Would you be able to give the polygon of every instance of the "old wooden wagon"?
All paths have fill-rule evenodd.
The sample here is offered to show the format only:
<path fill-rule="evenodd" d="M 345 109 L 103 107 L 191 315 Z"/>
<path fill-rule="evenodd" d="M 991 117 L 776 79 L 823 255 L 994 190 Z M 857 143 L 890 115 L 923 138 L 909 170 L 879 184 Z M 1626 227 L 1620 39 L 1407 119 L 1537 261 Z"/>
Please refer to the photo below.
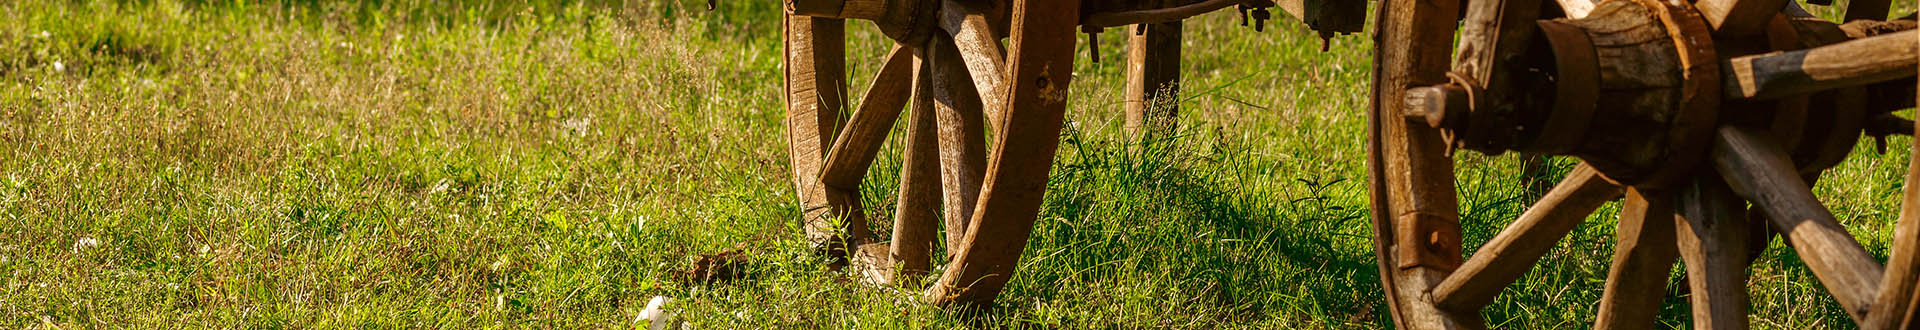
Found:
<path fill-rule="evenodd" d="M 1062 123 L 1078 33 L 1117 30 L 1128 37 L 1128 127 L 1147 132 L 1164 129 L 1154 105 L 1177 91 L 1180 19 L 1234 7 L 1259 26 L 1277 6 L 1321 33 L 1359 32 L 1371 4 L 1375 52 L 1369 155 L 1376 254 L 1393 320 L 1404 328 L 1482 328 L 1479 310 L 1604 202 L 1623 198 L 1615 254 L 1595 326 L 1599 328 L 1649 328 L 1663 298 L 1669 269 L 1677 258 L 1685 264 L 1696 328 L 1746 328 L 1745 270 L 1753 251 L 1775 235 L 1785 238 L 1857 324 L 1870 328 L 1918 326 L 1920 261 L 1920 167 L 1912 167 L 1889 261 L 1877 262 L 1812 194 L 1808 185 L 1846 156 L 1861 136 L 1912 135 L 1914 123 L 1891 113 L 1914 105 L 1919 39 L 1911 17 L 1889 20 L 1889 0 L 1854 0 L 1843 24 L 1814 18 L 1790 0 L 811 0 L 786 0 L 787 121 L 794 183 L 803 204 L 806 233 L 819 250 L 848 262 L 851 272 L 878 283 L 927 272 L 941 225 L 950 262 L 924 296 L 937 305 L 989 303 L 1012 275 L 1041 202 Z M 1462 251 L 1452 157 L 1458 149 L 1577 157 L 1583 162 L 1541 199 L 1469 257 Z M 902 112 L 907 124 L 892 241 L 876 243 L 859 205 L 858 186 Z M 846 120 L 845 20 L 870 21 L 897 43 Z"/>

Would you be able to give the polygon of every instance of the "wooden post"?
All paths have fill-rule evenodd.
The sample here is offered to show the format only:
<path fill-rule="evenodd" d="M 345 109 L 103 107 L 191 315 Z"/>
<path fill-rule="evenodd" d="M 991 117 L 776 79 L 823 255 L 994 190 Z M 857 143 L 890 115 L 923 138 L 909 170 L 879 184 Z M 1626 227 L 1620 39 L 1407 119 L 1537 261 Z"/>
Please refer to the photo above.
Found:
<path fill-rule="evenodd" d="M 1125 93 L 1126 107 L 1126 128 L 1129 133 L 1144 140 L 1164 136 L 1177 130 L 1179 69 L 1181 56 L 1182 22 L 1174 21 L 1165 23 L 1134 25 L 1130 30 L 1127 67 L 1127 81 Z"/>

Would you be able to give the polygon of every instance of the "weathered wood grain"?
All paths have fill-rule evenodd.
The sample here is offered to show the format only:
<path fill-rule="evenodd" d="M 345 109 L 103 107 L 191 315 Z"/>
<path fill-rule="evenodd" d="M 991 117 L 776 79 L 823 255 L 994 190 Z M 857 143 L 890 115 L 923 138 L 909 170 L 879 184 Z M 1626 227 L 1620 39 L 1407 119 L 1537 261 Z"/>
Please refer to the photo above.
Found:
<path fill-rule="evenodd" d="M 982 111 L 982 101 L 974 88 L 959 52 L 948 37 L 931 37 L 928 48 L 932 63 L 932 92 L 937 120 L 942 192 L 945 244 L 949 258 L 961 250 L 961 244 L 976 205 L 986 166 L 985 126 Z"/>
<path fill-rule="evenodd" d="M 1524 63 L 1508 60 L 1517 57 L 1528 49 L 1536 29 L 1535 20 L 1540 17 L 1541 0 L 1490 0 L 1486 1 L 1467 1 L 1467 13 L 1461 24 L 1461 35 L 1453 71 L 1470 78 L 1483 89 L 1474 99 L 1473 113 L 1491 113 L 1495 115 L 1477 115 L 1476 118 L 1499 118 L 1506 122 L 1489 119 L 1476 119 L 1475 125 L 1512 125 L 1520 91 L 1512 74 L 1518 70 L 1508 67 Z M 1470 144 L 1467 148 L 1477 150 L 1505 150 L 1502 146 L 1511 145 L 1515 138 L 1514 130 L 1488 129 L 1469 129 L 1456 131 Z"/>
<path fill-rule="evenodd" d="M 1124 93 L 1127 131 L 1137 137 L 1144 139 L 1150 139 L 1172 133 L 1177 128 L 1175 120 L 1178 114 L 1178 93 L 1180 73 L 1182 23 L 1178 21 L 1164 23 L 1137 25 L 1133 27 L 1134 33 L 1129 33 L 1128 58 L 1126 66 L 1127 79 Z"/>
<path fill-rule="evenodd" d="M 1653 329 L 1666 294 L 1667 281 L 1678 253 L 1675 243 L 1673 195 L 1665 191 L 1651 191 L 1629 188 L 1621 208 L 1613 258 L 1593 329 Z"/>
<path fill-rule="evenodd" d="M 1371 93 L 1369 165 L 1376 252 L 1389 305 L 1400 328 L 1415 329 L 1484 328 L 1478 316 L 1452 317 L 1433 307 L 1426 293 L 1458 265 L 1461 256 L 1457 203 L 1454 193 L 1452 161 L 1436 128 L 1408 124 L 1403 115 L 1406 87 L 1442 84 L 1452 56 L 1447 46 L 1452 42 L 1459 3 L 1453 0 L 1382 0 L 1376 13 L 1374 73 Z"/>
<path fill-rule="evenodd" d="M 902 162 L 897 203 L 895 208 L 893 232 L 890 247 L 890 259 L 896 272 L 892 277 L 893 281 L 910 282 L 918 279 L 931 269 L 930 261 L 934 247 L 941 200 L 940 161 L 936 110 L 934 105 L 932 64 L 924 50 L 917 50 L 914 57 L 912 109 L 908 117 L 906 146 L 902 152 Z"/>
<path fill-rule="evenodd" d="M 1007 86 L 1006 53 L 990 23 L 987 9 L 978 4 L 951 0 L 945 0 L 939 18 L 940 25 L 952 36 L 952 40 L 962 57 L 977 92 L 985 102 L 983 110 L 990 128 L 997 130 L 1004 128 L 1006 105 L 997 102 L 1007 96 Z"/>
<path fill-rule="evenodd" d="M 913 49 L 896 45 L 890 52 L 875 76 L 857 108 L 832 144 L 827 154 L 825 167 L 819 173 L 822 182 L 830 187 L 842 189 L 858 189 L 859 182 L 864 178 L 911 96 L 914 77 L 914 62 Z"/>
<path fill-rule="evenodd" d="M 785 21 L 784 43 L 786 66 L 786 126 L 788 130 L 788 148 L 793 178 L 803 210 L 803 226 L 810 241 L 830 254 L 838 254 L 836 245 L 840 239 L 863 238 L 864 222 L 859 219 L 841 222 L 849 228 L 834 225 L 833 217 L 852 218 L 861 216 L 852 209 L 835 209 L 833 201 L 859 200 L 829 192 L 830 188 L 819 180 L 829 148 L 839 127 L 840 110 L 844 107 L 846 97 L 844 20 L 789 16 Z M 853 229 L 850 223 L 860 221 L 860 229 Z"/>
<path fill-rule="evenodd" d="M 1679 252 L 1686 265 L 1688 282 L 1692 290 L 1691 298 L 1694 329 L 1748 329 L 1747 313 L 1746 268 L 1747 241 L 1750 222 L 1746 219 L 1743 201 L 1732 194 L 1717 178 L 1705 177 L 1683 185 L 1677 192 L 1676 208 L 1679 216 L 1673 219 Z"/>
<path fill-rule="evenodd" d="M 1884 270 L 1836 220 L 1811 192 L 1780 147 L 1751 129 L 1737 126 L 1724 126 L 1719 129 L 1711 155 L 1714 167 L 1739 196 L 1751 201 L 1765 212 L 1775 228 L 1779 229 L 1826 288 L 1857 322 L 1865 322 L 1865 316 L 1879 291 Z"/>
<path fill-rule="evenodd" d="M 1004 104 L 1007 109 L 1005 124 L 999 127 L 981 196 L 960 251 L 937 282 L 928 290 L 926 297 L 937 305 L 988 305 L 1011 278 L 1033 227 L 1042 200 L 1064 117 L 1073 66 L 1078 0 L 1017 0 L 1014 5 L 1009 92 L 1003 99 L 990 99 L 985 102 Z"/>
<path fill-rule="evenodd" d="M 1724 66 L 1729 69 L 1724 72 L 1724 95 L 1733 98 L 1769 99 L 1806 94 L 1818 91 L 1861 86 L 1915 75 L 1916 61 L 1920 61 L 1920 47 L 1910 41 L 1920 36 L 1920 29 L 1854 40 L 1810 49 L 1745 56 L 1729 59 Z"/>
<path fill-rule="evenodd" d="M 1748 36 L 1762 32 L 1768 21 L 1772 19 L 1774 15 L 1779 14 L 1789 1 L 1785 0 L 1700 0 L 1693 3 L 1698 11 L 1707 21 L 1716 35 L 1731 36 Z"/>
<path fill-rule="evenodd" d="M 1583 164 L 1577 167 L 1539 201 L 1485 244 L 1433 290 L 1434 302 L 1438 307 L 1458 313 L 1474 313 L 1492 301 L 1499 292 L 1528 270 L 1561 239 L 1602 204 L 1620 196 L 1622 189 L 1608 181 L 1591 167 Z"/>

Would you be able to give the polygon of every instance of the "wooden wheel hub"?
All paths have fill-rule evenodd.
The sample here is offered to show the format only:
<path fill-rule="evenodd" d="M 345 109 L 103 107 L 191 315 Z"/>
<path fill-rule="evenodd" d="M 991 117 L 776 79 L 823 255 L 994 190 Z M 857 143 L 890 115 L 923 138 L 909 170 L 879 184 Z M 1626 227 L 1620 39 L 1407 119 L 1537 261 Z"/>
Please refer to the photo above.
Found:
<path fill-rule="evenodd" d="M 1623 184 L 1651 186 L 1668 185 L 1700 163 L 1720 107 L 1719 64 L 1706 22 L 1691 10 L 1653 1 L 1613 1 L 1600 4 L 1585 18 L 1535 21 L 1537 38 L 1512 65 L 1506 85 L 1521 91 L 1506 93 L 1514 98 L 1503 103 L 1478 97 L 1481 84 L 1455 73 L 1454 83 L 1410 89 L 1407 116 L 1441 130 L 1451 141 L 1450 146 L 1495 154 L 1511 151 L 1580 156 L 1610 179 Z"/>

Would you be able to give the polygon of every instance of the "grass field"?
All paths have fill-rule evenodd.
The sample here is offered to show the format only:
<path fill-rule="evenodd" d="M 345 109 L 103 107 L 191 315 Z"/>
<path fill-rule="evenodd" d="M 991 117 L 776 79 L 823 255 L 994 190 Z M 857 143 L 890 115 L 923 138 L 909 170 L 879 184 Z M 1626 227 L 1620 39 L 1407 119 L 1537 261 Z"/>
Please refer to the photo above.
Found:
<path fill-rule="evenodd" d="M 788 176 L 782 119 L 778 1 L 723 1 L 715 12 L 688 0 L 601 4 L 507 1 L 452 5 L 427 1 L 127 2 L 20 0 L 0 4 L 0 328 L 134 327 L 627 328 L 652 296 L 671 296 L 685 320 L 698 329 L 1036 327 L 1099 328 L 1390 328 L 1373 261 L 1363 156 L 1371 42 L 1363 35 L 1338 37 L 1328 52 L 1296 22 L 1282 22 L 1262 34 L 1240 26 L 1232 12 L 1210 14 L 1188 23 L 1180 137 L 1137 144 L 1120 134 L 1123 38 L 1102 38 L 1105 62 L 1092 63 L 1080 46 L 1067 125 L 1039 220 L 1015 277 L 984 324 L 915 302 L 916 288 L 878 289 L 850 283 L 809 254 L 796 222 L 800 212 Z M 1609 203 L 1484 312 L 1491 325 L 1517 329 L 1586 327 L 1606 276 L 1616 207 Z M 1882 156 L 1864 138 L 1853 156 L 1821 180 L 1817 192 L 1870 251 L 1885 259 L 1911 139 L 1896 136 Z M 1776 241 L 1750 271 L 1753 318 L 1759 328 L 1852 328 L 1852 324 L 1791 250 Z M 1457 159 L 1467 249 L 1476 247 L 1525 208 L 1514 159 L 1467 153 Z M 748 279 L 713 285 L 677 280 L 695 254 L 717 252 L 744 241 L 753 244 Z M 877 223 L 888 223 L 900 148 L 891 140 L 863 189 Z M 890 42 L 864 22 L 850 25 L 852 86 L 864 86 Z M 1684 292 L 1671 285 L 1663 325 L 1688 327 Z M 1896 12 L 1913 12 L 1914 1 L 1898 0 Z M 1574 161 L 1556 159 L 1555 176 Z"/>

